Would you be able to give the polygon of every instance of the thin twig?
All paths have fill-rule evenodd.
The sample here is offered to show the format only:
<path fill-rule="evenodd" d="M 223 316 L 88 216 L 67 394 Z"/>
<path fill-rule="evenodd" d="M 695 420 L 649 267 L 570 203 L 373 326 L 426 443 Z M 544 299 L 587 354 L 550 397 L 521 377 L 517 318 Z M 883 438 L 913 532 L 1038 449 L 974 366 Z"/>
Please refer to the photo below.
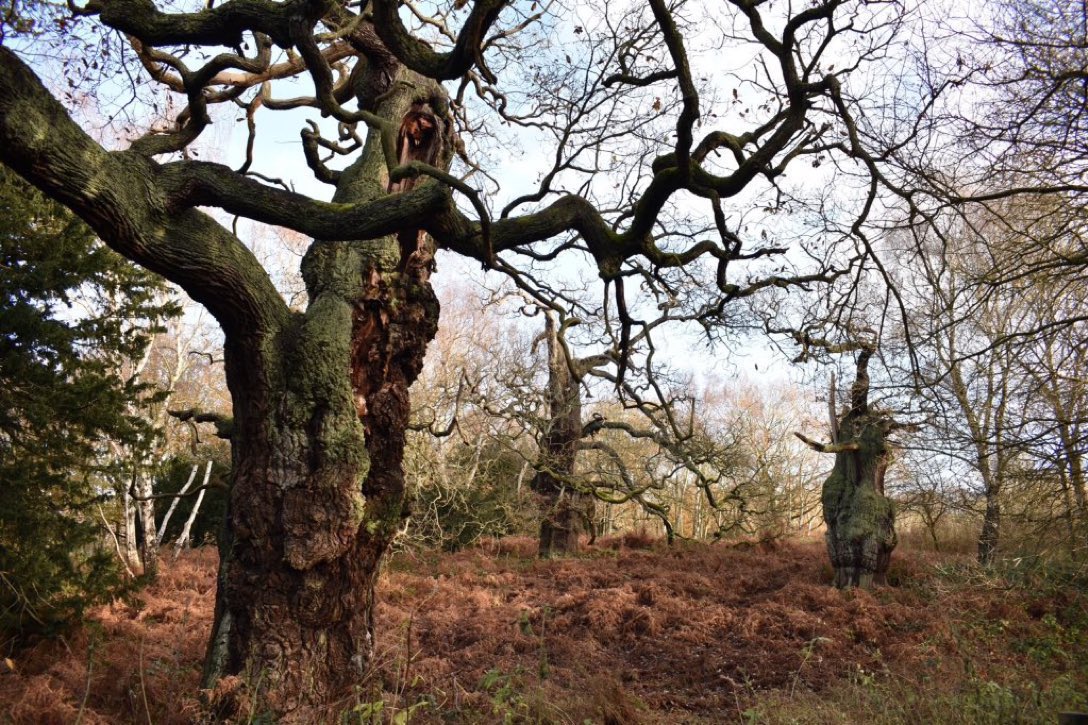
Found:
<path fill-rule="evenodd" d="M 145 638 L 141 638 L 139 650 L 139 678 L 142 698 L 148 723 L 148 725 L 153 725 L 148 702 L 145 684 L 144 671 L 144 650 Z"/>
<path fill-rule="evenodd" d="M 93 638 L 88 648 L 88 660 L 85 690 L 75 722 L 75 725 L 79 725 L 82 721 L 90 691 L 93 669 L 95 642 Z"/>

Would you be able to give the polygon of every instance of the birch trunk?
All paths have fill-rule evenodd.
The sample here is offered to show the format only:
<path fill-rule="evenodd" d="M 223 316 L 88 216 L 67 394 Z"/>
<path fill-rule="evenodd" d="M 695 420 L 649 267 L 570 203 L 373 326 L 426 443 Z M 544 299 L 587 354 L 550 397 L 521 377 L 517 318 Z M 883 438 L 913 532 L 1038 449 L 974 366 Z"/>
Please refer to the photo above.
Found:
<path fill-rule="evenodd" d="M 188 547 L 191 528 L 197 516 L 204 496 L 206 492 L 212 466 L 212 462 L 208 461 L 204 478 L 204 482 L 181 533 L 175 543 L 174 559 L 177 559 L 182 549 Z"/>
<path fill-rule="evenodd" d="M 187 481 L 174 498 L 171 504 L 161 522 L 157 533 L 157 537 L 160 542 L 163 540 L 168 524 L 180 501 L 184 496 L 194 481 L 199 468 L 199 464 L 194 464 Z M 208 461 L 208 469 L 210 473 L 211 461 Z M 204 479 L 207 481 L 207 474 Z"/>

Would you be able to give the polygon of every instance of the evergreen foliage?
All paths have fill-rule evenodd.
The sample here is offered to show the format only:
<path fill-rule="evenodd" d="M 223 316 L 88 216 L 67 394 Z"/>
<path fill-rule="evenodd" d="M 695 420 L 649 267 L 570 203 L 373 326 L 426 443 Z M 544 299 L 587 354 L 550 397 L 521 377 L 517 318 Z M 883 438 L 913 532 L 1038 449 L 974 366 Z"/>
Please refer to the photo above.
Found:
<path fill-rule="evenodd" d="M 139 446 L 155 434 L 138 415 L 136 405 L 150 395 L 146 387 L 118 375 L 119 362 L 142 354 L 165 318 L 178 312 L 175 303 L 163 301 L 163 282 L 107 249 L 81 221 L 0 166 L 0 588 L 0 641 L 9 644 L 30 633 L 49 633 L 78 618 L 86 606 L 111 596 L 122 583 L 118 561 L 103 525 L 102 507 L 111 495 L 101 482 L 109 462 L 108 441 Z"/>
<path fill-rule="evenodd" d="M 508 448 L 498 443 L 490 443 L 477 452 L 468 447 L 453 447 L 447 457 L 450 475 L 419 475 L 412 480 L 411 523 L 408 529 L 411 540 L 447 551 L 456 551 L 478 542 L 481 538 L 536 534 L 539 516 L 532 493 L 528 489 L 529 478 L 524 476 L 523 488 L 518 491 L 517 482 L 524 460 Z M 465 480 L 468 471 L 475 471 L 470 480 Z"/>

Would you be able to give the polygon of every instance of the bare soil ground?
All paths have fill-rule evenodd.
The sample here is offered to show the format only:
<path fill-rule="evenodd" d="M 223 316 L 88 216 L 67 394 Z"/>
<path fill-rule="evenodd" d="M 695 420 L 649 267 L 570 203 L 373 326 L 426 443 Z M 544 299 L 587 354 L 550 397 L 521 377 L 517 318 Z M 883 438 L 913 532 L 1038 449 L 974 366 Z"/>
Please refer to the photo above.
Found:
<path fill-rule="evenodd" d="M 889 586 L 870 592 L 833 590 L 822 546 L 814 542 L 767 545 L 686 544 L 669 547 L 631 536 L 607 541 L 574 559 L 537 561 L 529 539 L 506 539 L 454 554 L 401 552 L 390 560 L 380 586 L 379 655 L 371 685 L 313 721 L 388 722 L 720 723 L 733 722 L 1056 722 L 1058 710 L 1088 708 L 1088 602 L 1082 590 L 1032 578 L 1017 582 L 981 573 L 965 560 L 897 551 Z M 0 675 L 0 721 L 18 723 L 183 723 L 203 718 L 196 689 L 214 601 L 215 551 L 203 548 L 165 565 L 159 581 L 132 598 L 98 609 L 88 623 L 63 640 L 44 641 L 14 657 L 16 672 Z M 260 712 L 248 712 L 241 721 L 260 722 Z"/>

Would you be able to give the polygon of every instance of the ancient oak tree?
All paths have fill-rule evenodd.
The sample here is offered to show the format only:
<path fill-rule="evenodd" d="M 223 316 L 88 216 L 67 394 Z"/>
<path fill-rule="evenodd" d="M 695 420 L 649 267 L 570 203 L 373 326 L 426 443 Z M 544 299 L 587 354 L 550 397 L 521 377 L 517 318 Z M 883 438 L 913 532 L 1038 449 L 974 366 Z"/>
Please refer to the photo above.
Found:
<path fill-rule="evenodd" d="M 596 418 L 585 424 L 582 417 L 582 383 L 594 368 L 612 363 L 612 357 L 606 354 L 580 358 L 573 357 L 565 339 L 564 329 L 552 311 L 546 311 L 543 336 L 547 352 L 547 418 L 539 443 L 539 456 L 531 485 L 541 499 L 542 511 L 539 540 L 539 555 L 545 558 L 554 554 L 575 553 L 579 545 L 579 534 L 590 527 L 594 505 L 592 493 L 576 484 L 576 465 L 582 439 L 592 435 L 593 430 L 602 427 Z"/>
<path fill-rule="evenodd" d="M 828 551 L 833 569 L 835 587 L 868 587 L 884 584 L 892 552 L 897 542 L 894 526 L 894 506 L 884 493 L 885 474 L 890 460 L 888 433 L 897 426 L 889 415 L 870 407 L 868 363 L 873 353 L 872 347 L 863 347 L 857 357 L 856 375 L 844 413 L 839 418 L 835 406 L 834 381 L 830 393 L 831 443 L 822 444 L 795 434 L 816 451 L 835 454 L 835 466 L 823 485 L 822 501 Z"/>
<path fill-rule="evenodd" d="M 0 50 L 0 161 L 84 219 L 117 252 L 179 285 L 214 315 L 222 329 L 231 398 L 232 490 L 205 681 L 210 686 L 228 674 L 263 711 L 303 719 L 353 690 L 373 667 L 374 588 L 379 562 L 401 522 L 405 486 L 402 462 L 411 386 L 439 322 L 439 305 L 430 283 L 437 246 L 501 270 L 538 294 L 532 265 L 564 255 L 589 262 L 607 290 L 606 314 L 623 348 L 639 324 L 638 291 L 654 302 L 691 299 L 720 319 L 727 303 L 767 288 L 795 290 L 842 275 L 831 252 L 790 258 L 785 248 L 748 233 L 726 204 L 731 199 L 781 198 L 786 171 L 864 155 L 848 84 L 850 73 L 886 44 L 898 10 L 893 3 L 821 0 L 791 9 L 738 0 L 709 9 L 664 1 L 586 9 L 595 26 L 557 4 L 478 0 L 424 6 L 395 0 L 234 0 L 192 7 L 141 0 L 90 0 L 48 30 L 73 47 L 99 36 L 109 39 L 117 82 L 158 88 L 174 100 L 154 106 L 171 114 L 128 143 L 106 147 L 86 131 L 78 103 L 70 111 L 50 89 L 67 85 L 56 64 L 31 68 L 19 51 L 33 46 L 14 27 Z M 534 127 L 555 145 L 538 187 L 492 212 L 494 201 L 464 179 L 481 178 L 488 155 L 464 152 L 472 137 Z M 308 297 L 304 310 L 290 309 L 257 259 L 233 232 L 231 216 L 286 227 L 314 239 L 300 263 Z M 271 178 L 283 171 L 281 162 L 263 159 L 252 133 L 270 113 L 311 108 L 315 121 L 302 130 L 300 156 L 316 178 L 332 187 L 331 202 L 313 198 Z M 752 63 L 744 90 L 759 102 L 733 115 L 711 101 L 728 93 L 694 71 L 689 44 L 719 57 L 730 42 Z M 200 142 L 220 118 L 240 112 L 251 134 L 244 162 L 236 168 L 200 159 Z M 516 44 L 524 32 L 538 44 L 531 49 Z M 334 120 L 338 136 L 321 135 Z"/>

